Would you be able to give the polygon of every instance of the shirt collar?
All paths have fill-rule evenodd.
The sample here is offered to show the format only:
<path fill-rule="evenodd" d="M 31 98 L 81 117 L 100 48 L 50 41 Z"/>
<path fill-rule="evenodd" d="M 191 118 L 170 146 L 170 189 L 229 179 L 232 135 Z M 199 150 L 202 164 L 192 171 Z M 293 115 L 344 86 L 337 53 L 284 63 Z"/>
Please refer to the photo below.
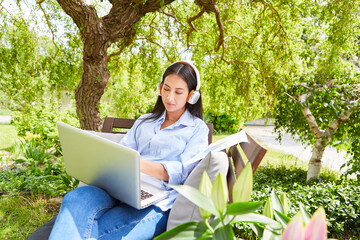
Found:
<path fill-rule="evenodd" d="M 172 125 L 177 126 L 182 125 L 187 126 L 195 126 L 194 117 L 195 116 L 192 116 L 190 112 L 186 109 L 184 113 L 181 116 L 177 122 Z M 161 123 L 165 121 L 166 111 L 167 110 L 165 110 L 159 119 L 161 122 Z"/>

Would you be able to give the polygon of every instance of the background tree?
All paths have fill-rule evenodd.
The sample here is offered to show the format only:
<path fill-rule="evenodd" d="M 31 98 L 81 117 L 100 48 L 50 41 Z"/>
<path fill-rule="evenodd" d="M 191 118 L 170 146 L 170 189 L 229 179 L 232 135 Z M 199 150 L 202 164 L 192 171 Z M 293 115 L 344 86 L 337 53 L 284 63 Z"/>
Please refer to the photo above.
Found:
<path fill-rule="evenodd" d="M 41 31 L 47 31 L 53 45 L 48 47 L 53 48 L 50 61 L 45 62 L 43 67 L 55 76 L 62 76 L 57 84 L 53 82 L 50 86 L 56 86 L 59 93 L 66 84 L 78 85 L 75 96 L 77 113 L 84 128 L 98 128 L 101 124 L 99 107 L 103 116 L 137 117 L 150 109 L 156 97 L 155 88 L 164 68 L 170 63 L 181 58 L 192 59 L 198 66 L 202 75 L 202 91 L 204 98 L 204 108 L 207 116 L 224 116 L 226 122 L 242 122 L 259 117 L 268 112 L 272 105 L 278 84 L 291 69 L 291 64 L 288 60 L 291 55 L 285 27 L 295 25 L 296 19 L 282 17 L 288 16 L 289 8 L 285 5 L 274 6 L 264 1 L 242 4 L 237 1 L 220 1 L 216 2 L 196 1 L 175 1 L 167 5 L 163 4 L 155 11 L 146 10 L 136 24 L 129 26 L 128 35 L 122 35 L 116 43 L 115 37 L 106 43 L 104 49 L 100 47 L 111 34 L 107 32 L 103 33 L 105 24 L 96 25 L 102 27 L 97 33 L 102 42 L 94 43 L 96 38 L 89 37 L 88 42 L 82 34 L 98 29 L 78 20 L 78 25 L 85 24 L 89 29 L 82 28 L 69 23 L 69 17 L 63 16 L 59 5 L 52 1 L 40 1 L 30 9 L 35 16 L 41 15 L 47 28 Z M 99 23 L 112 20 L 119 22 L 121 20 L 109 16 L 121 16 L 115 12 L 129 5 L 115 2 L 103 2 L 93 1 L 93 7 L 81 1 L 70 1 L 74 4 L 80 4 L 82 14 L 96 14 L 92 17 Z M 98 68 L 83 67 L 82 80 L 79 84 L 79 78 L 73 74 L 80 74 L 79 68 L 72 72 L 61 66 L 80 61 L 79 57 L 83 58 L 82 65 L 92 64 Z M 129 11 L 138 11 L 149 6 L 136 4 Z M 89 43 L 88 48 L 75 47 L 81 37 L 83 45 Z M 31 19 L 35 32 L 39 27 L 39 23 Z M 88 112 L 87 117 L 80 117 L 80 112 Z M 47 49 L 43 57 L 50 60 Z M 85 122 L 92 123 L 90 127 L 85 127 Z M 68 59 L 72 52 L 74 59 Z M 72 11 L 69 4 L 65 4 L 68 8 Z M 102 55 L 95 58 L 96 53 Z M 112 78 L 108 77 L 111 70 Z M 99 75 L 92 75 L 104 71 Z M 84 90 L 89 93 L 82 94 Z M 66 54 L 65 60 L 62 54 Z M 96 92 L 91 88 L 97 88 Z M 127 19 L 124 14 L 123 19 Z"/>
<path fill-rule="evenodd" d="M 101 120 L 98 107 L 102 96 L 107 86 L 110 76 L 108 65 L 108 58 L 112 58 L 121 53 L 135 41 L 143 44 L 145 40 L 163 50 L 161 54 L 170 62 L 180 58 L 179 51 L 186 50 L 178 43 L 186 43 L 190 55 L 199 52 L 198 58 L 193 57 L 201 68 L 207 66 L 211 61 L 214 66 L 219 59 L 230 65 L 225 68 L 218 67 L 216 81 L 224 69 L 229 77 L 244 71 L 238 63 L 244 62 L 244 66 L 254 66 L 257 70 L 257 75 L 261 75 L 261 81 L 266 83 L 261 95 L 266 96 L 276 85 L 271 84 L 277 77 L 271 77 L 273 72 L 267 71 L 265 64 L 261 62 L 263 68 L 256 68 L 258 63 L 247 62 L 239 59 L 227 59 L 226 51 L 231 56 L 231 48 L 226 46 L 226 38 L 241 38 L 231 32 L 242 28 L 241 21 L 231 19 L 241 18 L 236 7 L 242 7 L 242 12 L 246 11 L 249 6 L 245 7 L 236 1 L 197 1 L 193 2 L 157 1 L 110 1 L 110 10 L 101 17 L 93 6 L 89 5 L 82 1 L 58 0 L 59 4 L 63 9 L 75 22 L 79 30 L 83 44 L 83 75 L 75 94 L 78 117 L 82 128 L 97 130 L 101 128 Z M 281 20 L 273 6 L 265 1 L 261 2 L 248 5 L 254 10 L 252 14 L 255 18 L 251 26 L 247 49 L 252 51 L 259 61 L 264 60 L 264 52 L 270 56 L 285 61 L 287 52 L 286 47 L 286 34 L 281 25 Z M 248 74 L 248 83 L 243 84 L 243 79 L 230 81 L 235 84 L 234 91 L 243 90 L 257 82 L 260 87 L 259 79 L 252 74 Z M 258 52 L 261 42 L 271 45 L 281 51 L 282 59 L 279 52 L 268 50 Z M 142 46 L 138 45 L 131 48 L 132 53 L 141 51 Z M 109 49 L 115 42 L 117 46 L 111 54 L 107 55 Z M 236 100 L 233 104 L 240 103 L 238 94 L 234 94 Z M 236 51 L 238 43 L 233 43 L 232 51 Z M 155 39 L 165 33 L 166 37 L 161 39 Z M 251 34 L 253 29 L 257 29 L 256 34 Z M 173 43 L 169 42 L 174 38 L 178 39 Z M 160 55 L 151 55 L 154 59 Z M 255 23 L 260 19 L 263 23 Z"/>
<path fill-rule="evenodd" d="M 359 44 L 358 40 L 360 35 L 359 28 L 358 1 L 346 1 L 340 2 L 330 1 L 325 4 L 321 3 L 313 3 L 306 5 L 301 8 L 303 31 L 300 39 L 294 39 L 300 47 L 297 53 L 297 65 L 296 70 L 291 76 L 290 82 L 285 84 L 280 92 L 277 105 L 274 110 L 276 130 L 280 135 L 282 128 L 293 135 L 298 135 L 300 140 L 313 146 L 307 177 L 307 180 L 319 176 L 321 168 L 321 161 L 325 148 L 329 145 L 346 148 L 352 159 L 349 164 L 354 166 L 348 173 L 359 172 L 359 135 L 360 131 L 359 118 L 359 90 L 360 84 L 359 75 L 360 71 L 358 62 Z"/>

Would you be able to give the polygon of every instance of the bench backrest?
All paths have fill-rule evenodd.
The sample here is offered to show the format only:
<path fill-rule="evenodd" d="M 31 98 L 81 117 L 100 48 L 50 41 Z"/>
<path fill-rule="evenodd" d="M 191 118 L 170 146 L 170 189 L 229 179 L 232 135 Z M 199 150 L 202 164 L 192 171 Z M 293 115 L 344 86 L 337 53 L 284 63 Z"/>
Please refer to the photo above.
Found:
<path fill-rule="evenodd" d="M 136 119 L 130 119 L 118 118 L 106 117 L 104 120 L 102 131 L 102 132 L 115 133 L 126 133 L 122 131 L 114 131 L 114 129 L 130 129 L 133 125 L 135 123 Z M 207 125 L 209 129 L 208 142 L 209 144 L 212 143 L 213 129 L 213 124 L 211 123 L 207 123 Z"/>
<path fill-rule="evenodd" d="M 236 179 L 239 175 L 245 166 L 245 162 L 249 161 L 252 165 L 253 172 L 254 174 L 267 151 L 267 150 L 250 135 L 246 132 L 249 142 L 239 144 L 235 146 L 230 147 L 227 152 L 229 160 L 229 170 L 227 176 L 227 181 L 229 192 L 229 201 L 232 202 L 232 189 Z M 123 133 L 125 132 L 114 131 L 114 129 L 130 129 L 133 125 L 136 120 L 134 119 L 115 118 L 109 117 L 104 118 L 104 122 L 102 131 L 112 133 Z M 213 129 L 213 124 L 208 122 L 209 133 L 208 140 L 209 144 L 212 143 Z M 238 147 L 240 147 L 245 154 L 241 155 Z M 247 161 L 245 161 L 243 156 L 246 155 Z"/>

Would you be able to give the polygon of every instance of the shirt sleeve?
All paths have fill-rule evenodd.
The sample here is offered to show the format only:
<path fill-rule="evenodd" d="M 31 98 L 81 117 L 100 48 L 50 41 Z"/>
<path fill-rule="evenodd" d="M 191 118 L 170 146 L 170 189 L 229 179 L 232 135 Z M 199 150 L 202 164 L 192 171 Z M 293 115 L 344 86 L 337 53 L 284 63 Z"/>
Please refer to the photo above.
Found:
<path fill-rule="evenodd" d="M 183 184 L 191 171 L 195 167 L 196 163 L 189 165 L 185 167 L 184 164 L 199 152 L 206 148 L 208 145 L 208 136 L 209 130 L 206 124 L 201 121 L 201 123 L 197 125 L 195 130 L 192 136 L 187 143 L 182 154 L 179 155 L 177 159 L 169 161 L 164 162 L 163 165 L 167 171 L 169 178 L 168 184 L 172 185 L 176 185 Z"/>
<path fill-rule="evenodd" d="M 138 150 L 138 143 L 136 139 L 136 132 L 139 125 L 141 121 L 139 118 L 138 120 L 136 120 L 134 124 L 131 128 L 120 141 L 119 143 L 124 146 L 128 147 L 135 150 Z"/>

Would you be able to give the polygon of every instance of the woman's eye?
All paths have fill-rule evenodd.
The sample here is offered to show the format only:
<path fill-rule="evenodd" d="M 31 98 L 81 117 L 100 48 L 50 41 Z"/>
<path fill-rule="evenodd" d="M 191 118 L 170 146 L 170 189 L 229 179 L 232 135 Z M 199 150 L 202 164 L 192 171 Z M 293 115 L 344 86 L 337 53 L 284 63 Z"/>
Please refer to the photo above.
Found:
<path fill-rule="evenodd" d="M 165 91 L 169 91 L 171 89 L 166 88 L 162 89 Z"/>
<path fill-rule="evenodd" d="M 184 93 L 182 92 L 176 92 L 176 94 L 180 94 L 179 95 Z"/>

